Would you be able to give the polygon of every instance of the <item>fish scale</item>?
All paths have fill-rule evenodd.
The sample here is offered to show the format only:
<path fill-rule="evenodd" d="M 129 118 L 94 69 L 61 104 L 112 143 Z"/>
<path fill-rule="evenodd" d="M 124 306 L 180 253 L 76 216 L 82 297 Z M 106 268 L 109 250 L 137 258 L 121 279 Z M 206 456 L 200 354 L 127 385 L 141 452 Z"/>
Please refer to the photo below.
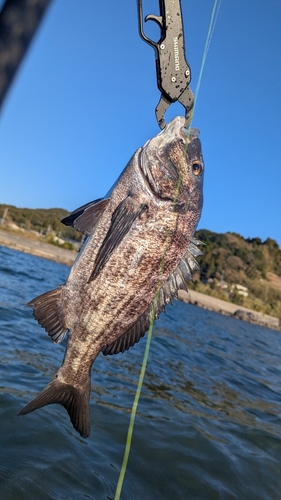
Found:
<path fill-rule="evenodd" d="M 193 236 L 201 214 L 203 177 L 204 166 L 198 132 L 195 128 L 187 131 L 183 128 L 184 118 L 177 117 L 159 134 L 137 150 L 108 194 L 103 198 L 89 203 L 79 208 L 62 221 L 85 234 L 87 239 L 72 268 L 65 284 L 32 300 L 28 305 L 32 306 L 34 316 L 56 343 L 61 341 L 68 331 L 66 351 L 62 365 L 46 388 L 20 411 L 21 416 L 48 404 L 59 403 L 65 407 L 76 430 L 85 438 L 90 435 L 90 418 L 89 409 L 91 366 L 101 350 L 105 355 L 123 352 L 139 341 L 148 329 L 152 311 L 155 306 L 155 318 L 159 315 L 177 294 L 177 289 L 186 288 L 185 279 L 191 279 L 192 271 L 198 268 L 195 258 L 200 252 L 197 247 L 199 243 Z"/>

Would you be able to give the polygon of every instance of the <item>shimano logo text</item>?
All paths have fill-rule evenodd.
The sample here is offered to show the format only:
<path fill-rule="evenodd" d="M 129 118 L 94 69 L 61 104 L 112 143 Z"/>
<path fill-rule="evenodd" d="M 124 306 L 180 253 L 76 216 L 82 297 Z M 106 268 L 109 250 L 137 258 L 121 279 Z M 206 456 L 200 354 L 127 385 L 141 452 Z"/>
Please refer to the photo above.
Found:
<path fill-rule="evenodd" d="M 176 38 L 175 36 L 173 39 L 174 46 L 174 50 L 175 66 L 175 70 L 178 71 L 180 70 L 179 57 L 178 40 L 177 36 Z"/>

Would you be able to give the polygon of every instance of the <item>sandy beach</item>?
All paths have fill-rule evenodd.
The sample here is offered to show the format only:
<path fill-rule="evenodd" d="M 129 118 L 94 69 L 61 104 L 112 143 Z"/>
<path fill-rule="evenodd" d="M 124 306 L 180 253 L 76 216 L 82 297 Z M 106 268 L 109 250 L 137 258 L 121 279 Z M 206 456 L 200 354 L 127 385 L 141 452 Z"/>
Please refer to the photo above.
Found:
<path fill-rule="evenodd" d="M 191 290 L 187 292 L 180 290 L 178 294 L 178 299 L 221 314 L 235 317 L 235 318 L 271 328 L 281 330 L 281 321 L 277 318 L 257 312 L 229 302 Z M 70 266 L 72 265 L 77 255 L 77 252 L 60 248 L 54 245 L 27 238 L 21 235 L 10 232 L 4 230 L 0 230 L 0 245 L 61 263 Z"/>

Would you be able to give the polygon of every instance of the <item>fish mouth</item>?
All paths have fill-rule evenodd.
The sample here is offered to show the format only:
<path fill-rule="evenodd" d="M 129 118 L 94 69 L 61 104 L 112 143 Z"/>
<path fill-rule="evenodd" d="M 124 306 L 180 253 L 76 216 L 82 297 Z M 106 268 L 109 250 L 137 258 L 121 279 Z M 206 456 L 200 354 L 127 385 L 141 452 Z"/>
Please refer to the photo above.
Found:
<path fill-rule="evenodd" d="M 192 141 L 194 139 L 199 137 L 200 133 L 199 129 L 195 128 L 191 128 L 187 129 L 184 126 L 185 122 L 185 118 L 180 116 L 176 116 L 172 121 L 168 123 L 165 127 L 156 137 L 159 137 L 163 135 L 171 138 L 181 138 L 188 142 Z"/>

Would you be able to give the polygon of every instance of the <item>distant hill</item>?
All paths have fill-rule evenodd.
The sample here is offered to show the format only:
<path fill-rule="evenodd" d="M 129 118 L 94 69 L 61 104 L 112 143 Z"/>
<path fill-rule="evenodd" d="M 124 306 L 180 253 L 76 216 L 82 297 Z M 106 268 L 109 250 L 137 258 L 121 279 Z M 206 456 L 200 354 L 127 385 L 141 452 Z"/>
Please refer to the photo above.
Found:
<path fill-rule="evenodd" d="M 40 233 L 45 236 L 52 233 L 63 239 L 69 239 L 77 241 L 81 241 L 82 238 L 81 233 L 71 228 L 66 226 L 60 222 L 62 218 L 66 217 L 70 212 L 64 209 L 59 208 L 45 209 L 39 209 L 19 208 L 10 205 L 0 204 L 0 228 L 1 226 L 1 221 L 6 211 L 5 222 L 6 224 L 11 222 L 23 229 L 28 230 L 32 230 Z"/>
<path fill-rule="evenodd" d="M 194 236 L 206 244 L 201 247 L 204 255 L 197 258 L 201 268 L 201 273 L 196 273 L 194 277 L 194 283 L 189 287 L 244 306 L 274 316 L 281 318 L 281 250 L 277 242 L 269 238 L 263 242 L 260 238 L 245 239 L 237 233 L 218 234 L 207 230 L 198 230 Z"/>
<path fill-rule="evenodd" d="M 201 268 L 201 273 L 195 273 L 193 283 L 189 283 L 189 287 L 207 294 L 233 302 L 255 310 L 281 318 L 281 250 L 276 242 L 269 238 L 264 242 L 259 238 L 245 239 L 237 233 L 218 234 L 208 230 L 199 230 L 194 235 L 204 243 L 201 248 L 205 255 L 197 258 Z M 6 209 L 5 223 L 9 222 L 12 227 L 13 223 L 24 230 L 35 231 L 53 243 L 52 234 L 60 238 L 80 242 L 82 238 L 81 233 L 63 225 L 60 220 L 70 213 L 61 208 L 45 209 L 37 209 L 19 208 L 8 205 L 0 204 L 0 224 Z"/>

